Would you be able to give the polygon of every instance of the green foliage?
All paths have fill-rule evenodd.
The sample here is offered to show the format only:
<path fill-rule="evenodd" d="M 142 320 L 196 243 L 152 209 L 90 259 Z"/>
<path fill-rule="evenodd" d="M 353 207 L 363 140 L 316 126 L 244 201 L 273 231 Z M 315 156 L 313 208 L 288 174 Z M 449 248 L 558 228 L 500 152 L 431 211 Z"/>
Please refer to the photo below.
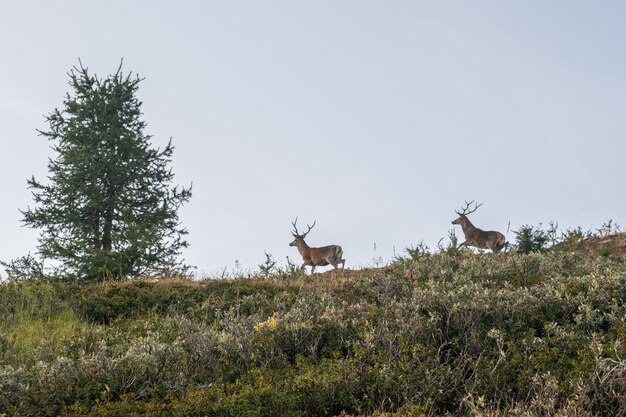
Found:
<path fill-rule="evenodd" d="M 581 226 L 577 226 L 579 227 L 567 229 L 564 233 L 563 231 L 561 239 L 564 242 L 572 243 L 576 243 L 581 242 L 586 239 L 588 239 L 593 236 L 590 231 L 584 231 Z"/>
<path fill-rule="evenodd" d="M 172 280 L 162 282 L 138 280 L 118 283 L 112 282 L 100 285 L 67 284 L 67 300 L 77 314 L 88 322 L 108 324 L 122 318 L 135 318 L 148 314 L 164 315 L 173 311 L 193 317 L 214 320 L 218 311 L 226 311 L 234 305 L 246 310 L 247 297 L 270 297 L 279 293 L 286 296 L 290 292 L 282 290 L 271 284 L 249 280 L 223 281 L 206 281 L 201 285 L 188 280 Z M 249 308 L 259 308 L 255 305 Z"/>
<path fill-rule="evenodd" d="M 448 245 L 442 245 L 443 237 L 438 243 L 438 247 L 439 253 L 451 255 L 455 255 L 457 251 L 458 243 L 458 237 L 457 237 L 454 229 L 450 229 L 448 233 Z"/>
<path fill-rule="evenodd" d="M 63 297 L 57 286 L 50 283 L 40 282 L 33 282 L 15 283 L 9 282 L 0 285 L 0 359 L 5 360 L 28 361 L 31 352 L 44 345 L 55 354 L 54 350 L 61 350 L 63 341 L 72 338 L 82 329 L 83 325 Z"/>
<path fill-rule="evenodd" d="M 40 261 L 29 253 L 28 255 L 17 258 L 8 262 L 0 261 L 0 265 L 4 267 L 8 279 L 12 281 L 18 281 L 28 279 L 40 279 L 44 278 L 43 261 Z"/>
<path fill-rule="evenodd" d="M 398 261 L 382 269 L 322 273 L 315 277 L 271 275 L 258 279 L 192 281 L 184 280 L 138 281 L 93 284 L 36 282 L 3 283 L 0 287 L 0 414 L 59 416 L 320 416 L 529 415 L 622 415 L 626 409 L 626 360 L 626 266 L 620 258 L 607 258 L 584 252 L 550 251 L 543 253 L 454 254 L 442 253 Z M 18 341 L 17 333 L 30 333 L 26 340 Z"/>
<path fill-rule="evenodd" d="M 547 246 L 550 241 L 550 235 L 541 229 L 541 224 L 537 227 L 528 225 L 524 225 L 514 231 L 516 237 L 516 241 L 515 245 L 518 252 L 525 254 L 532 252 L 541 252 L 547 249 Z"/>
<path fill-rule="evenodd" d="M 429 249 L 427 245 L 421 240 L 416 246 L 411 246 L 407 247 L 404 251 L 408 254 L 408 257 L 403 256 L 399 255 L 395 256 L 395 261 L 414 261 L 418 260 L 423 257 L 429 255 Z"/>
<path fill-rule="evenodd" d="M 24 223 L 29 227 L 40 229 L 39 251 L 43 257 L 58 260 L 62 273 L 76 277 L 101 279 L 169 273 L 186 269 L 177 258 L 187 243 L 183 238 L 187 231 L 179 225 L 177 209 L 191 198 L 191 189 L 171 185 L 174 175 L 169 167 L 173 152 L 171 140 L 163 150 L 151 148 L 151 137 L 143 132 L 146 125 L 141 119 L 141 103 L 136 96 L 141 78 L 123 74 L 120 67 L 116 73 L 104 79 L 91 75 L 82 64 L 70 72 L 70 84 L 73 91 L 66 96 L 63 110 L 56 109 L 47 116 L 49 130 L 39 132 L 53 142 L 52 148 L 56 155 L 48 162 L 49 184 L 41 183 L 33 177 L 27 181 L 37 207 L 23 211 Z"/>
<path fill-rule="evenodd" d="M 303 274 L 303 270 L 292 259 L 287 256 L 286 259 L 286 263 L 285 267 L 280 268 L 278 272 L 277 276 L 280 276 L 284 278 L 292 278 Z"/>
<path fill-rule="evenodd" d="M 276 272 L 276 262 L 271 254 L 264 252 L 265 258 L 266 258 L 264 262 L 265 263 L 259 264 L 259 268 L 261 275 L 266 277 L 270 275 L 271 273 Z"/>
<path fill-rule="evenodd" d="M 605 221 L 600 228 L 596 229 L 597 235 L 597 236 L 602 237 L 609 236 L 615 233 L 617 233 L 621 230 L 621 226 L 616 223 L 613 223 L 613 219 L 609 219 L 606 223 Z"/>

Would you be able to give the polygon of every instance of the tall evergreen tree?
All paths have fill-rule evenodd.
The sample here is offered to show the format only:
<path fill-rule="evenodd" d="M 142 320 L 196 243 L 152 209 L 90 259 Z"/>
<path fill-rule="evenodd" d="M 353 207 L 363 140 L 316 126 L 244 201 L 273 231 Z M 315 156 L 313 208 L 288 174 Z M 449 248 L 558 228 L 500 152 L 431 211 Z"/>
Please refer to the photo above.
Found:
<path fill-rule="evenodd" d="M 41 230 L 38 249 L 43 258 L 55 260 L 62 273 L 81 278 L 98 278 L 134 276 L 180 271 L 186 268 L 179 259 L 181 249 L 189 244 L 184 240 L 187 230 L 180 225 L 177 209 L 191 198 L 191 188 L 172 186 L 174 174 L 169 166 L 174 149 L 170 140 L 162 151 L 151 146 L 151 136 L 144 133 L 146 123 L 141 120 L 141 104 L 136 95 L 141 78 L 131 73 L 123 75 L 121 62 L 116 73 L 103 79 L 89 73 L 79 60 L 80 65 L 68 72 L 73 93 L 67 93 L 62 110 L 56 109 L 47 116 L 50 130 L 38 132 L 53 142 L 52 148 L 56 156 L 48 161 L 49 183 L 44 185 L 33 177 L 27 181 L 36 203 L 36 208 L 23 211 L 25 225 Z"/>

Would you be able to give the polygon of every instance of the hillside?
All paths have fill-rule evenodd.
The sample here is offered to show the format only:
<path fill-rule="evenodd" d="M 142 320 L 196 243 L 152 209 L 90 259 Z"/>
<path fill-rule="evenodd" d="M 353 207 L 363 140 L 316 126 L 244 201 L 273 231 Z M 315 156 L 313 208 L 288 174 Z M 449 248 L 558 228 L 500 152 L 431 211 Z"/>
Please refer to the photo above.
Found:
<path fill-rule="evenodd" d="M 341 416 L 502 415 L 626 415 L 626 263 L 625 234 L 613 235 L 610 242 L 595 240 L 564 243 L 543 254 L 425 254 L 415 260 L 398 260 L 383 268 L 304 275 L 284 271 L 268 277 L 195 281 L 179 279 L 81 284 L 42 282 L 3 283 L 0 287 L 0 415 L 33 416 Z"/>
<path fill-rule="evenodd" d="M 586 239 L 574 240 L 567 240 L 560 242 L 551 249 L 553 250 L 564 250 L 566 251 L 592 253 L 607 256 L 613 254 L 619 254 L 623 255 L 626 254 L 626 232 L 622 232 L 609 235 L 610 236 L 593 236 Z"/>

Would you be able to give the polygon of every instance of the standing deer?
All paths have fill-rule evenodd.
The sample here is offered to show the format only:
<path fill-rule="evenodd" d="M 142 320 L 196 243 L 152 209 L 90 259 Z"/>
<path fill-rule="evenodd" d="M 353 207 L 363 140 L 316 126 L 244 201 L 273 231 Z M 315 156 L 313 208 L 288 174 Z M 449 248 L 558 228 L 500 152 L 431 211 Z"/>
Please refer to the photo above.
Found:
<path fill-rule="evenodd" d="M 466 203 L 466 207 L 461 210 L 463 212 L 455 211 L 459 216 L 456 220 L 452 221 L 452 224 L 461 226 L 466 240 L 457 247 L 457 251 L 463 246 L 472 246 L 482 248 L 486 247 L 490 249 L 494 252 L 498 252 L 509 245 L 507 244 L 505 236 L 501 233 L 497 231 L 484 231 L 474 226 L 473 225 L 466 216 L 476 211 L 482 204 L 475 204 L 473 209 L 470 210 L 470 205 L 475 202 Z"/>
<path fill-rule="evenodd" d="M 336 269 L 338 268 L 338 264 L 342 264 L 342 270 L 345 266 L 345 259 L 342 259 L 343 253 L 341 246 L 337 245 L 331 245 L 317 248 L 308 246 L 304 239 L 315 225 L 315 220 L 312 226 L 307 225 L 308 229 L 305 233 L 301 234 L 298 231 L 296 226 L 297 216 L 295 220 L 292 224 L 294 228 L 292 234 L 295 239 L 288 246 L 296 246 L 304 261 L 301 269 L 308 265 L 312 266 L 311 275 L 314 271 L 316 266 L 325 266 L 330 264 Z"/>

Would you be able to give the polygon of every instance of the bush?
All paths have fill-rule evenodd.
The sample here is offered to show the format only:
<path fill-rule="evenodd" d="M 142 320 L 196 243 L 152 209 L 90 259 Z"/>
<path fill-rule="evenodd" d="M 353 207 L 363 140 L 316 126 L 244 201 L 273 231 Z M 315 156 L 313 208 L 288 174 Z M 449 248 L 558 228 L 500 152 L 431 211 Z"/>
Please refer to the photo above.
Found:
<path fill-rule="evenodd" d="M 281 289 L 270 283 L 250 280 L 192 282 L 187 280 L 175 280 L 162 282 L 137 280 L 126 282 L 88 285 L 78 284 L 67 285 L 65 295 L 76 313 L 85 320 L 94 323 L 109 324 L 118 319 L 125 318 L 135 318 L 151 314 L 164 314 L 173 311 L 200 317 L 212 322 L 215 318 L 215 311 L 223 311 L 241 303 L 245 297 L 262 294 L 273 296 L 280 293 L 291 293 L 289 289 Z"/>
<path fill-rule="evenodd" d="M 43 266 L 43 261 L 40 261 L 29 253 L 28 255 L 17 258 L 8 262 L 0 261 L 0 265 L 4 266 L 7 277 L 10 281 L 18 281 L 30 279 L 37 280 L 45 278 Z"/>
<path fill-rule="evenodd" d="M 523 225 L 518 229 L 513 232 L 516 234 L 516 240 L 515 247 L 519 253 L 527 254 L 531 252 L 541 252 L 545 250 L 550 240 L 548 234 L 539 227 L 535 227 L 527 225 Z"/>
<path fill-rule="evenodd" d="M 331 416 L 470 415 L 475 414 L 498 415 L 620 415 L 626 411 L 623 380 L 626 374 L 626 266 L 621 258 L 605 258 L 583 252 L 550 251 L 542 253 L 457 254 L 442 253 L 397 261 L 382 269 L 322 273 L 313 278 L 271 276 L 260 279 L 208 281 L 137 281 L 99 284 L 5 283 L 0 286 L 0 341 L 4 354 L 0 359 L 0 415 L 133 416 L 293 416 L 310 415 Z M 27 342 L 15 342 L 24 329 L 32 329 Z M 63 330 L 54 337 L 47 329 Z"/>

